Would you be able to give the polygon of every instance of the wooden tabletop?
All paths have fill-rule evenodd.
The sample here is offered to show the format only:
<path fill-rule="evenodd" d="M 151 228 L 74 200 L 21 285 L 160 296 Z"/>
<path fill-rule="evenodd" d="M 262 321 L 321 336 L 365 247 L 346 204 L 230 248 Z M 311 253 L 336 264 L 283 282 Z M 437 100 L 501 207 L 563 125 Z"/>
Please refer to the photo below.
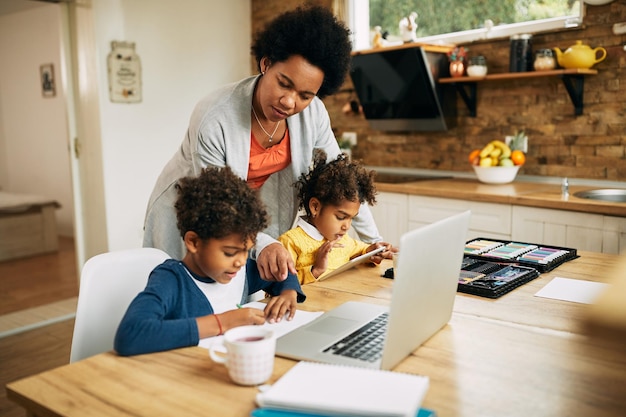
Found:
<path fill-rule="evenodd" d="M 581 256 L 495 300 L 458 293 L 452 318 L 447 325 L 397 366 L 394 370 L 430 376 L 431 385 L 422 406 L 436 410 L 439 416 L 623 416 L 626 409 L 626 350 L 609 339 L 587 336 L 581 322 L 589 306 L 570 302 L 534 297 L 534 293 L 555 277 L 602 281 L 619 260 L 619 256 L 581 252 Z M 204 348 L 192 347 L 165 352 L 124 358 L 111 353 L 102 354 L 7 384 L 7 396 L 36 416 L 248 416 L 255 407 L 256 387 L 239 387 L 231 383 L 224 367 L 213 363 Z M 390 260 L 377 267 L 361 266 L 333 278 L 303 287 L 308 297 L 300 308 L 311 311 L 327 310 L 350 299 L 382 304 L 389 302 L 393 280 L 380 277 L 381 271 L 391 266 Z M 276 380 L 296 363 L 277 357 L 271 382 Z"/>

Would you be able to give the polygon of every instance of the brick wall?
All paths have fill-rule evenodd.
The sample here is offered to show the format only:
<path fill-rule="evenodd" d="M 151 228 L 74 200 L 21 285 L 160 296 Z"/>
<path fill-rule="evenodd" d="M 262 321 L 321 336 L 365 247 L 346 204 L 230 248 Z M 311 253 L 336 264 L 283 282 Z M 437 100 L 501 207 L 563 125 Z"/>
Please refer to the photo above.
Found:
<path fill-rule="evenodd" d="M 472 149 L 481 147 L 489 141 L 524 130 L 529 138 L 529 152 L 521 174 L 594 179 L 626 180 L 626 53 L 623 49 L 626 39 L 626 35 L 613 35 L 612 30 L 613 23 L 626 22 L 626 0 L 618 0 L 603 6 L 587 6 L 583 28 L 533 35 L 533 49 L 557 47 L 564 51 L 578 40 L 592 47 L 603 46 L 607 51 L 607 59 L 593 67 L 599 74 L 585 77 L 583 115 L 575 116 L 573 106 L 562 82 L 558 77 L 546 77 L 478 83 L 477 117 L 471 118 L 463 100 L 458 99 L 458 126 L 445 132 L 427 133 L 391 133 L 371 130 L 364 117 L 346 115 L 340 110 L 351 97 L 348 91 L 324 99 L 337 135 L 345 131 L 355 131 L 358 135 L 358 144 L 352 155 L 369 165 L 457 171 L 471 171 L 466 158 Z M 471 55 L 483 55 L 487 57 L 490 74 L 508 71 L 509 39 L 467 43 Z M 278 13 L 305 2 L 294 0 L 252 0 L 252 26 L 253 32 Z M 330 6 L 333 0 L 320 0 L 314 3 Z M 343 89 L 348 90 L 353 87 L 348 79 Z"/>

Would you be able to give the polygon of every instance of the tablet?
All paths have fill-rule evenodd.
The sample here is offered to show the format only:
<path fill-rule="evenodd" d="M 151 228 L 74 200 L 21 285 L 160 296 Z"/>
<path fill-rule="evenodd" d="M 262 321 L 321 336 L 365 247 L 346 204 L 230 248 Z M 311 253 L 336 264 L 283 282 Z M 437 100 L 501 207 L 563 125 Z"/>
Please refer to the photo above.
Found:
<path fill-rule="evenodd" d="M 385 246 L 381 246 L 381 247 L 352 259 L 338 268 L 326 274 L 321 275 L 316 281 L 322 281 L 326 279 L 336 275 L 349 269 L 357 265 L 367 261 L 374 255 L 379 253 L 385 250 L 386 248 Z"/>

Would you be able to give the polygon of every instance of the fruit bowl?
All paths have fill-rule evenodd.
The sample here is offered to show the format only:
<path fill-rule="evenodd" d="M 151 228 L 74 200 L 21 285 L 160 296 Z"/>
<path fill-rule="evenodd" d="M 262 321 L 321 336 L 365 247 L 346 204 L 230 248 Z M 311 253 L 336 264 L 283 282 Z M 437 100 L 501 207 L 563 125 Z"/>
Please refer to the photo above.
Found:
<path fill-rule="evenodd" d="M 488 184 L 506 184 L 512 182 L 515 178 L 519 170 L 520 166 L 500 166 L 484 167 L 473 165 L 473 168 L 479 181 Z"/>

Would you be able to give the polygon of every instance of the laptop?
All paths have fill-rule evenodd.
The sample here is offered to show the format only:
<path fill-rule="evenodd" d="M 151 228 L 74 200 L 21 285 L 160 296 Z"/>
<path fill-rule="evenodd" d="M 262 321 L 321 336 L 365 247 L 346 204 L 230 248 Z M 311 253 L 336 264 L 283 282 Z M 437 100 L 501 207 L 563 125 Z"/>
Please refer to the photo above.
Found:
<path fill-rule="evenodd" d="M 347 302 L 325 313 L 313 321 L 277 338 L 276 355 L 293 359 L 364 367 L 388 370 L 395 366 L 445 325 L 451 318 L 471 212 L 467 211 L 408 232 L 401 237 L 390 306 L 384 306 L 361 302 Z M 362 337 L 362 328 L 366 333 L 379 333 L 379 346 L 354 349 L 346 345 L 345 338 Z"/>

